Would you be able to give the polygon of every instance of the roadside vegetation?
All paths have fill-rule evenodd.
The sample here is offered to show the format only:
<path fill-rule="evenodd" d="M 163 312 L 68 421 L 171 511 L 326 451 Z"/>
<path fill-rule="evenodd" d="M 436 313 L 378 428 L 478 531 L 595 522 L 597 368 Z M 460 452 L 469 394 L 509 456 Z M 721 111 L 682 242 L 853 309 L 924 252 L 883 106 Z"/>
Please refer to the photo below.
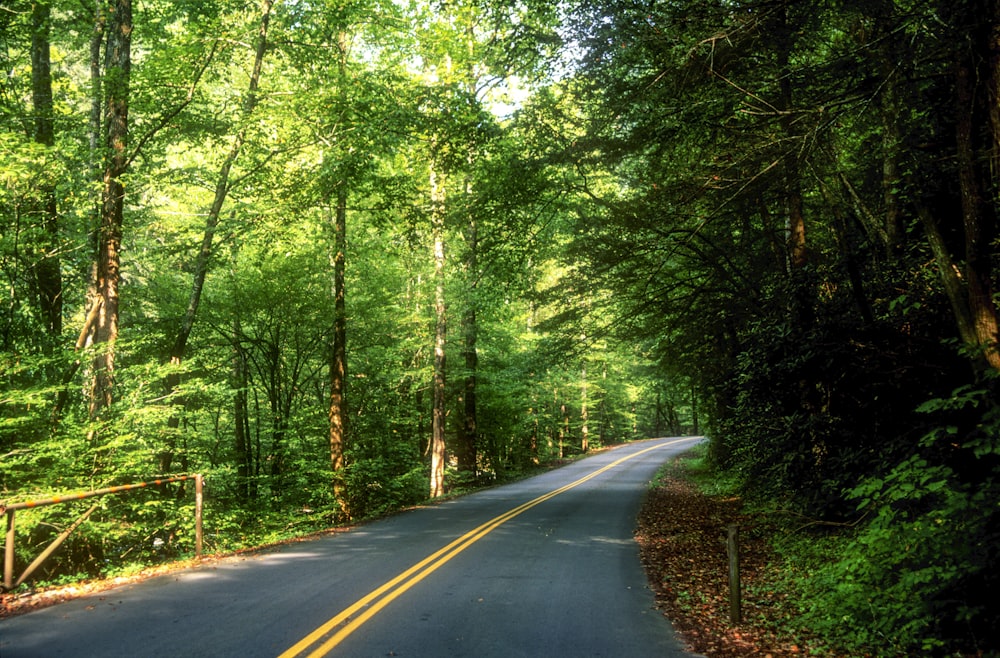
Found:
<path fill-rule="evenodd" d="M 710 658 L 791 657 L 800 656 L 898 658 L 917 655 L 993 656 L 999 653 L 991 632 L 971 624 L 952 623 L 950 619 L 956 599 L 944 598 L 942 590 L 969 605 L 979 588 L 956 592 L 947 588 L 956 571 L 978 572 L 975 564 L 956 564 L 955 556 L 974 551 L 968 547 L 954 548 L 916 538 L 913 533 L 941 531 L 939 521 L 925 531 L 923 518 L 893 537 L 878 525 L 829 523 L 804 516 L 769 499 L 744 495 L 747 487 L 713 467 L 707 457 L 707 444 L 701 444 L 665 466 L 651 486 L 638 520 L 636 536 L 657 603 L 691 649 Z M 731 621 L 726 528 L 731 525 L 739 526 L 742 587 L 742 619 L 738 624 Z"/>

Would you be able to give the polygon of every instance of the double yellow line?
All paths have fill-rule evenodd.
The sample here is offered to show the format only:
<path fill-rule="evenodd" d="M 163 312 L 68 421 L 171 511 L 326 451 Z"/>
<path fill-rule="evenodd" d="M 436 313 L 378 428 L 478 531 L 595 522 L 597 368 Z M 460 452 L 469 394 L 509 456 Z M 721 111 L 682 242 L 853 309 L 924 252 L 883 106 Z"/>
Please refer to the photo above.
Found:
<path fill-rule="evenodd" d="M 366 622 L 397 598 L 477 541 L 498 527 L 526 511 L 544 502 L 578 486 L 617 466 L 624 462 L 654 450 L 690 440 L 686 438 L 655 445 L 617 460 L 569 484 L 516 507 L 471 530 L 424 559 L 362 598 L 323 624 L 279 656 L 279 658 L 294 658 L 305 654 L 312 658 L 324 656 Z M 332 632 L 333 634 L 307 655 L 307 650 Z"/>

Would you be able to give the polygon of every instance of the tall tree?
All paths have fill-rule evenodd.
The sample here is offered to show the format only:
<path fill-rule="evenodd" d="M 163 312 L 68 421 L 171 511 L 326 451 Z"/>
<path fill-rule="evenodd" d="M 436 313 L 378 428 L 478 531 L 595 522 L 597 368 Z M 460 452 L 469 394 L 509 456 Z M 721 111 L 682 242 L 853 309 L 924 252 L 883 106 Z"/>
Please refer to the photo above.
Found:
<path fill-rule="evenodd" d="M 1000 29 L 994 3 L 962 2 L 949 12 L 950 19 L 944 26 L 943 43 L 951 44 L 950 50 L 938 56 L 941 68 L 949 71 L 954 84 L 948 92 L 952 100 L 953 135 L 941 137 L 953 146 L 960 225 L 955 226 L 948 216 L 930 205 L 936 202 L 927 192 L 915 194 L 915 204 L 949 301 L 960 338 L 984 369 L 1000 369 L 1000 351 L 998 347 L 998 313 L 994 297 L 993 269 L 990 246 L 995 238 L 998 209 L 995 200 L 996 178 L 995 167 L 997 110 L 991 105 L 996 96 L 997 73 L 996 32 Z M 957 232 L 964 238 L 961 248 L 952 245 L 948 235 Z M 924 176 L 940 175 L 935 171 Z"/>
<path fill-rule="evenodd" d="M 39 191 L 39 211 L 45 239 L 41 246 L 41 257 L 36 266 L 36 274 L 40 309 L 47 331 L 54 336 L 59 336 L 62 331 L 62 316 L 63 298 L 61 269 L 59 252 L 60 248 L 57 198 L 54 183 L 45 183 Z M 31 16 L 32 38 L 31 49 L 32 71 L 32 97 L 34 113 L 34 141 L 49 148 L 55 145 L 50 44 L 51 18 L 51 6 L 48 1 L 34 2 Z"/>
<path fill-rule="evenodd" d="M 996 108 L 984 108 L 984 101 L 996 101 L 1000 73 L 997 69 L 996 36 L 1000 28 L 1000 16 L 995 3 L 986 3 L 987 15 L 970 33 L 968 42 L 958 49 L 956 65 L 956 149 L 965 245 L 965 273 L 968 303 L 975 339 L 975 346 L 992 369 L 1000 369 L 1000 357 L 997 308 L 994 301 L 992 277 L 992 247 L 996 234 L 996 206 L 989 198 L 990 177 L 981 170 L 979 161 L 996 163 L 996 142 L 979 135 L 998 135 L 997 128 L 990 126 L 990 120 L 996 121 L 1000 114 Z M 985 99 L 978 96 L 976 87 L 987 81 Z M 972 11 L 979 9 L 978 3 L 969 3 Z M 990 57 L 983 59 L 982 52 L 990 52 Z"/>
<path fill-rule="evenodd" d="M 92 363 L 93 377 L 89 397 L 89 411 L 92 419 L 97 419 L 112 405 L 114 381 L 115 345 L 119 328 L 119 289 L 121 281 L 120 256 L 125 198 L 125 187 L 122 178 L 128 167 L 128 119 L 131 65 L 131 46 L 133 26 L 131 0 L 112 0 L 107 13 L 105 61 L 103 83 L 105 103 L 104 120 L 104 142 L 105 148 L 100 222 L 97 228 L 97 243 L 94 312 L 95 321 L 92 328 L 92 344 L 98 346 L 98 352 Z"/>
<path fill-rule="evenodd" d="M 191 289 L 186 309 L 169 351 L 170 364 L 180 366 L 186 355 L 187 347 L 198 313 L 213 252 L 213 244 L 224 204 L 230 192 L 230 178 L 232 170 L 246 143 L 251 117 L 259 101 L 258 89 L 268 46 L 268 32 L 274 0 L 261 0 L 257 36 L 248 88 L 242 107 L 241 124 L 224 158 L 216 179 L 213 200 L 208 210 L 201 244 L 194 263 Z M 179 427 L 180 419 L 175 413 L 168 421 L 169 432 L 167 445 L 161 455 L 160 472 L 168 473 L 172 470 L 173 451 L 173 431 Z M 169 394 L 173 394 L 180 383 L 180 370 L 176 367 L 167 377 L 166 384 Z"/>
<path fill-rule="evenodd" d="M 446 180 L 436 147 L 432 142 L 429 174 L 430 194 L 430 214 L 433 248 L 434 278 L 434 356 L 432 394 L 432 415 L 430 497 L 438 497 L 444 494 L 444 471 L 446 459 L 445 427 L 446 419 L 446 359 L 447 321 L 445 297 L 445 252 Z"/>
<path fill-rule="evenodd" d="M 462 350 L 465 370 L 463 388 L 463 413 L 455 452 L 459 470 L 475 474 L 477 469 L 478 397 L 478 349 L 477 344 L 479 332 L 478 316 L 479 258 L 479 222 L 472 202 L 473 188 L 473 176 L 476 148 L 471 144 L 468 152 L 462 192 L 464 211 L 467 215 L 463 232 L 464 244 L 463 267 L 465 278 L 461 324 L 463 345 Z M 478 92 L 475 60 L 476 48 L 474 14 L 469 10 L 464 17 L 466 24 L 462 33 L 464 44 L 464 63 L 461 67 L 462 85 L 466 94 L 471 98 L 475 98 Z"/>
<path fill-rule="evenodd" d="M 332 261 L 333 269 L 333 332 L 329 368 L 330 391 L 329 398 L 329 435 L 330 463 L 333 474 L 334 495 L 346 516 L 350 516 L 343 485 L 342 472 L 345 466 L 346 414 L 345 393 L 347 378 L 347 326 L 346 293 L 347 213 L 348 192 L 346 179 L 337 182 L 332 227 L 334 236 Z M 339 30 L 336 41 L 338 94 L 342 112 L 346 110 L 348 76 L 347 69 L 349 38 L 345 30 Z"/>
<path fill-rule="evenodd" d="M 466 283 L 463 314 L 461 322 L 463 341 L 463 353 L 465 370 L 463 392 L 463 416 L 456 450 L 459 470 L 475 474 L 477 470 L 478 396 L 478 380 L 479 358 L 477 343 L 479 332 L 478 315 L 479 255 L 478 221 L 473 212 L 469 214 L 464 231 L 465 244 L 464 267 Z M 468 178 L 464 190 L 466 200 L 471 194 L 471 182 Z"/>

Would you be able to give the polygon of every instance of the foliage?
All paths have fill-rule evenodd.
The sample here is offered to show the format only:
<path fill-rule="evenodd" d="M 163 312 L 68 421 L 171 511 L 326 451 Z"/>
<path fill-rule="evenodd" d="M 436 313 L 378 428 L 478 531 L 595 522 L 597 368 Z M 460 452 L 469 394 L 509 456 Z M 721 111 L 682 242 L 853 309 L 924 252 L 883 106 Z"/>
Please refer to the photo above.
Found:
<path fill-rule="evenodd" d="M 690 649 L 704 656 L 749 657 L 767 654 L 785 656 L 815 656 L 838 655 L 824 650 L 823 638 L 803 633 L 793 604 L 795 600 L 782 585 L 783 576 L 797 564 L 784 564 L 769 543 L 774 530 L 766 515 L 756 515 L 738 495 L 738 484 L 731 480 L 721 483 L 706 460 L 706 446 L 702 444 L 663 467 L 651 485 L 638 517 L 636 539 L 657 602 Z M 737 625 L 730 621 L 726 542 L 728 525 L 738 525 L 742 592 L 742 621 Z"/>
<path fill-rule="evenodd" d="M 573 81 L 585 107 L 583 133 L 566 152 L 576 162 L 574 184 L 591 203 L 581 206 L 565 260 L 576 276 L 559 291 L 572 299 L 578 290 L 610 289 L 615 295 L 591 298 L 609 334 L 646 344 L 672 378 L 689 381 L 703 405 L 712 462 L 757 500 L 843 531 L 801 581 L 815 602 L 807 616 L 822 633 L 843 639 L 852 653 L 986 651 L 994 620 L 971 584 L 995 566 L 995 499 L 994 412 L 997 330 L 995 255 L 996 178 L 985 162 L 995 153 L 997 116 L 985 88 L 1000 76 L 995 61 L 981 57 L 997 19 L 983 3 L 744 2 L 600 3 L 574 2 L 581 74 Z M 968 71 L 975 83 L 955 82 L 954 71 Z"/>
<path fill-rule="evenodd" d="M 993 622 L 982 589 L 995 565 L 996 469 L 994 246 L 997 64 L 982 56 L 997 19 L 986 2 L 640 2 L 402 3 L 276 2 L 263 35 L 259 6 L 221 1 L 146 4 L 136 8 L 133 42 L 120 316 L 111 411 L 93 414 L 88 394 L 95 354 L 88 342 L 100 149 L 102 88 L 90 74 L 94 15 L 80 4 L 54 2 L 48 27 L 31 25 L 27 2 L 0 13 L 5 78 L 0 83 L 0 271 L 5 291 L 0 317 L 0 497 L 17 500 L 182 472 L 208 475 L 212 548 L 225 550 L 419 503 L 429 471 L 432 386 L 443 373 L 452 490 L 490 483 L 598 446 L 656 433 L 708 433 L 707 460 L 747 495 L 844 530 L 825 550 L 839 551 L 801 584 L 821 601 L 806 616 L 832 636 L 845 614 L 865 629 L 842 640 L 860 651 L 879 641 L 890 651 L 970 649 Z M 106 572 L 191 551 L 182 520 L 189 498 L 176 492 L 108 501 L 74 537 L 45 577 Z M 342 247 L 346 272 L 345 468 L 332 472 L 328 431 L 336 309 L 335 261 Z M 50 510 L 19 523 L 18 564 L 69 521 L 70 511 Z M 443 202 L 445 318 L 436 313 L 432 208 Z M 32 54 L 46 39 L 51 49 L 52 79 L 31 75 Z M 434 374 L 434 330 L 446 324 L 446 370 Z M 833 596 L 846 611 L 832 617 Z"/>
<path fill-rule="evenodd" d="M 929 401 L 922 409 L 950 414 L 969 410 L 980 419 L 974 430 L 943 426 L 927 434 L 920 442 L 921 450 L 898 463 L 883 476 L 867 478 L 848 492 L 866 518 L 855 533 L 835 544 L 837 551 L 817 564 L 815 574 L 801 584 L 811 605 L 803 612 L 813 627 L 852 651 L 875 646 L 883 647 L 883 655 L 942 654 L 958 651 L 997 650 L 987 630 L 999 621 L 991 595 L 997 585 L 994 567 L 997 557 L 997 501 L 1000 461 L 995 444 L 1000 416 L 989 391 L 961 388 L 950 397 Z"/>
<path fill-rule="evenodd" d="M 719 438 L 712 455 L 719 465 L 740 474 L 746 489 L 760 495 L 793 498 L 793 505 L 808 513 L 832 518 L 852 516 L 853 506 L 841 493 L 861 476 L 877 472 L 909 454 L 915 438 L 932 426 L 928 419 L 914 410 L 926 396 L 944 393 L 949 382 L 956 382 L 963 362 L 937 346 L 924 344 L 919 338 L 898 335 L 890 325 L 857 328 L 833 309 L 828 316 L 805 336 L 797 335 L 784 323 L 757 326 L 747 337 L 734 369 L 734 380 L 715 394 L 728 403 L 727 412 L 716 419 Z M 925 356 L 922 362 L 901 361 L 901 355 L 919 349 Z M 775 390 L 786 390 L 787 395 L 775 396 Z"/>
<path fill-rule="evenodd" d="M 630 346 L 605 340 L 572 352 L 536 349 L 581 332 L 569 323 L 539 329 L 537 318 L 555 316 L 562 300 L 546 294 L 573 209 L 539 115 L 513 112 L 509 94 L 527 81 L 547 85 L 547 63 L 559 44 L 557 8 L 550 3 L 456 3 L 443 13 L 415 3 L 274 3 L 256 84 L 247 86 L 263 32 L 259 4 L 218 2 L 149 2 L 135 8 L 129 107 L 130 152 L 121 263 L 120 324 L 110 411 L 92 417 L 87 393 L 94 353 L 85 336 L 94 301 L 89 296 L 102 128 L 91 109 L 103 107 L 101 40 L 90 42 L 98 17 L 83 5 L 56 2 L 46 31 L 30 26 L 30 2 L 0 13 L 5 78 L 0 84 L 0 269 L 6 293 L 0 315 L 0 500 L 19 501 L 187 472 L 206 476 L 206 551 L 232 550 L 398 509 L 425 498 L 434 318 L 427 158 L 433 140 L 439 165 L 447 168 L 446 291 L 452 309 L 448 336 L 447 439 L 453 453 L 458 447 L 466 377 L 476 374 L 478 399 L 474 470 L 448 469 L 452 491 L 492 483 L 581 449 L 586 431 L 591 447 L 633 438 L 652 405 L 636 392 L 657 389 L 646 359 Z M 191 553 L 190 489 L 107 498 L 47 564 L 40 581 L 118 573 Z M 340 194 L 345 198 L 347 311 L 346 468 L 333 474 L 327 440 L 333 322 L 333 217 Z M 19 514 L 16 548 L 18 571 L 81 512 L 76 506 Z M 37 143 L 31 128 L 46 110 L 34 105 L 31 49 L 35 32 L 51 46 L 54 144 Z M 471 374 L 462 359 L 461 307 L 476 310 L 480 368 Z M 61 277 L 62 331 L 47 326 L 44 273 L 53 263 Z M 467 231 L 472 217 L 479 229 L 478 244 Z"/>

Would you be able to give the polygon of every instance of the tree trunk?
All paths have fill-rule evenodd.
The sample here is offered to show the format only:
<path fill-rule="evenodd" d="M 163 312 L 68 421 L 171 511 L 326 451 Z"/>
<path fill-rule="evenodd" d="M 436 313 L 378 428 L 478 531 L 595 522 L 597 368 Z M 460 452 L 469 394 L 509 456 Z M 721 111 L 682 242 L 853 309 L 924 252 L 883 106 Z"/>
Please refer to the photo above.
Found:
<path fill-rule="evenodd" d="M 532 464 L 537 465 L 540 463 L 538 448 L 539 448 L 539 433 L 540 425 L 539 414 L 540 410 L 538 404 L 537 391 L 533 389 L 532 394 L 532 404 L 528 412 L 532 422 L 532 429 L 529 444 L 529 455 Z"/>
<path fill-rule="evenodd" d="M 1000 194 L 1000 3 L 991 2 L 992 10 L 990 27 L 988 37 L 988 48 L 989 58 L 987 62 L 988 74 L 987 104 L 989 111 L 990 132 L 991 136 L 989 169 L 992 175 L 991 181 L 994 196 Z"/>
<path fill-rule="evenodd" d="M 662 407 L 662 393 L 658 390 L 657 393 L 655 407 L 654 422 L 653 431 L 654 437 L 659 437 L 662 435 L 661 424 L 661 419 L 663 418 Z"/>
<path fill-rule="evenodd" d="M 264 55 L 267 51 L 267 31 L 271 18 L 271 10 L 274 0 L 262 0 L 260 24 L 257 34 L 257 43 L 247 96 L 243 106 L 243 126 L 239 129 L 219 172 L 215 185 L 215 194 L 205 222 L 205 229 L 194 270 L 194 279 L 192 283 L 187 309 L 170 353 L 171 362 L 180 363 L 184 356 L 201 300 L 212 252 L 212 244 L 226 198 L 229 194 L 229 175 L 246 142 L 247 132 L 247 124 L 257 105 L 257 91 L 264 62 Z"/>
<path fill-rule="evenodd" d="M 432 157 L 430 177 L 431 217 L 434 248 L 435 292 L 435 331 L 431 456 L 430 497 L 438 497 L 444 494 L 444 470 L 446 457 L 445 438 L 445 369 L 446 319 L 444 266 L 445 262 L 444 241 L 445 215 L 445 187 L 443 177 L 437 169 Z"/>
<path fill-rule="evenodd" d="M 899 196 L 902 180 L 900 165 L 902 142 L 900 123 L 899 75 L 897 69 L 901 63 L 896 54 L 904 50 L 900 46 L 895 23 L 895 2 L 882 2 L 876 17 L 876 23 L 881 45 L 879 51 L 883 79 L 881 104 L 882 124 L 882 192 L 884 208 L 885 243 L 886 254 L 891 263 L 897 259 L 902 249 L 904 234 L 903 216 Z"/>
<path fill-rule="evenodd" d="M 788 2 L 778 12 L 778 22 L 774 37 L 777 53 L 779 97 L 778 106 L 782 111 L 780 122 L 787 149 L 783 156 L 784 192 L 786 216 L 786 250 L 787 268 L 793 290 L 791 305 L 792 324 L 798 329 L 804 329 L 811 324 L 813 313 L 813 295 L 805 270 L 807 259 L 806 227 L 803 206 L 803 198 L 798 149 L 801 142 L 795 123 L 791 69 L 791 56 L 793 37 L 791 28 L 788 23 Z"/>
<path fill-rule="evenodd" d="M 45 183 L 39 190 L 39 203 L 45 240 L 43 244 L 43 253 L 35 271 L 39 301 L 39 309 L 47 331 L 53 337 L 61 336 L 62 329 L 62 312 L 63 300 L 59 245 L 58 211 L 54 185 Z M 31 57 L 32 61 L 32 94 L 34 117 L 34 142 L 49 147 L 55 144 L 54 132 L 52 82 L 50 59 L 50 22 L 51 8 L 49 3 L 40 1 L 34 4 L 31 17 L 32 29 Z"/>
<path fill-rule="evenodd" d="M 268 29 L 273 0 L 261 0 L 261 22 L 259 27 L 254 62 L 247 95 L 244 103 L 242 117 L 244 124 L 239 130 L 223 163 L 216 181 L 215 192 L 206 222 L 202 243 L 195 263 L 194 274 L 188 305 L 180 328 L 175 338 L 170 355 L 172 363 L 180 363 L 185 354 L 187 342 L 190 336 L 198 310 L 212 252 L 212 245 L 223 205 L 229 193 L 229 178 L 232 167 L 239 155 L 246 140 L 248 121 L 258 102 L 257 92 L 261 75 L 263 60 L 266 52 Z"/>
<path fill-rule="evenodd" d="M 564 428 L 563 419 L 566 413 L 565 405 L 560 403 L 558 388 L 554 388 L 553 393 L 553 433 L 557 438 L 558 456 L 561 460 L 564 456 L 565 433 Z M 568 425 L 568 418 L 565 424 Z"/>
<path fill-rule="evenodd" d="M 477 340 L 478 336 L 477 313 L 478 241 L 478 228 L 475 218 L 470 218 L 466 231 L 466 259 L 465 266 L 467 282 L 465 309 L 462 319 L 462 327 L 464 343 L 463 347 L 465 366 L 464 395 L 464 412 L 461 436 L 457 448 L 458 468 L 463 471 L 475 473 L 477 461 L 477 381 L 478 361 Z"/>
<path fill-rule="evenodd" d="M 131 0 L 113 0 L 108 10 L 106 61 L 103 79 L 106 94 L 105 133 L 106 156 L 104 167 L 100 224 L 98 228 L 98 250 L 96 264 L 96 292 L 100 303 L 93 339 L 94 344 L 103 345 L 92 364 L 93 380 L 90 392 L 90 418 L 97 419 L 111 406 L 113 394 L 115 351 L 119 317 L 120 255 L 125 192 L 121 177 L 126 171 L 128 159 L 128 108 L 131 60 L 130 55 L 132 27 Z"/>
<path fill-rule="evenodd" d="M 104 42 L 107 25 L 104 3 L 100 0 L 95 1 L 95 21 L 90 43 L 90 57 L 91 107 L 88 131 L 91 169 L 91 180 L 97 190 L 102 180 L 102 173 L 100 148 L 103 131 L 103 117 L 104 97 L 102 78 L 102 46 Z M 94 216 L 91 228 L 88 232 L 88 245 L 93 258 L 88 277 L 85 301 L 88 317 L 93 315 L 95 319 L 90 322 L 86 322 L 77 344 L 77 350 L 93 344 L 95 334 L 93 327 L 96 323 L 96 314 L 100 307 L 100 301 L 97 294 L 97 255 L 98 251 L 97 228 L 100 224 L 101 208 L 99 195 L 94 202 Z"/>
<path fill-rule="evenodd" d="M 937 222 L 928 208 L 918 202 L 916 208 L 937 265 L 946 294 L 949 300 L 961 339 L 965 343 L 971 345 L 976 341 L 975 334 L 966 298 L 961 274 L 948 249 Z"/>
<path fill-rule="evenodd" d="M 344 452 L 345 446 L 346 416 L 344 395 L 346 384 L 346 370 L 347 366 L 346 349 L 347 332 L 346 327 L 346 287 L 345 283 L 347 193 L 345 183 L 341 182 L 337 195 L 334 222 L 335 233 L 333 263 L 334 271 L 334 313 L 333 340 L 330 364 L 329 433 L 330 464 L 333 472 L 333 486 L 334 494 L 345 516 L 349 516 L 344 493 L 342 474 L 345 465 Z"/>
<path fill-rule="evenodd" d="M 840 203 L 834 196 L 824 182 L 820 181 L 819 186 L 833 219 L 832 223 L 844 268 L 848 274 L 850 285 L 851 295 L 865 324 L 870 325 L 875 323 L 874 312 L 865 292 L 862 271 L 856 253 L 856 240 L 850 224 Z"/>
<path fill-rule="evenodd" d="M 607 361 L 602 361 L 601 386 L 598 392 L 599 396 L 598 408 L 599 410 L 599 433 L 598 438 L 600 445 L 607 445 L 607 443 L 615 440 L 614 430 L 614 426 L 611 421 L 608 411 L 607 399 L 608 395 L 607 378 Z"/>
<path fill-rule="evenodd" d="M 346 419 L 345 397 L 347 362 L 346 349 L 347 333 L 346 310 L 346 266 L 347 234 L 346 227 L 348 192 L 346 180 L 338 180 L 333 221 L 333 253 L 332 257 L 334 306 L 333 332 L 329 368 L 329 381 L 330 387 L 328 412 L 330 464 L 333 475 L 333 493 L 345 518 L 351 517 L 344 490 L 343 473 L 345 461 Z M 347 69 L 348 35 L 342 30 L 337 36 L 338 58 L 338 92 L 342 108 L 346 109 L 347 95 Z"/>
<path fill-rule="evenodd" d="M 698 400 L 697 391 L 693 383 L 690 388 L 690 392 L 692 415 L 692 433 L 696 435 L 700 434 L 699 418 L 698 413 Z"/>
<path fill-rule="evenodd" d="M 1000 368 L 1000 352 L 997 348 L 998 328 L 997 310 L 993 302 L 991 257 L 990 248 L 995 232 L 994 211 L 986 202 L 980 182 L 975 141 L 976 107 L 973 77 L 976 71 L 964 60 L 959 62 L 956 80 L 957 121 L 956 126 L 957 156 L 965 238 L 965 270 L 969 312 L 975 339 L 975 346 L 981 351 L 986 362 L 994 369 Z"/>
<path fill-rule="evenodd" d="M 464 388 L 464 413 L 461 433 L 457 448 L 458 468 L 462 471 L 475 473 L 477 468 L 477 389 L 478 353 L 477 349 L 478 329 L 477 319 L 478 303 L 478 222 L 471 209 L 472 175 L 467 172 L 464 187 L 465 207 L 470 214 L 465 229 L 466 246 L 465 259 L 465 271 L 467 283 L 465 305 L 462 321 L 462 329 L 464 344 L 465 375 Z M 465 64 L 463 71 L 465 92 L 471 97 L 476 96 L 475 48 L 474 21 L 470 12 L 464 34 L 466 51 Z M 474 150 L 470 148 L 467 163 L 470 173 L 475 162 Z"/>
<path fill-rule="evenodd" d="M 234 443 L 237 471 L 237 490 L 239 499 L 247 504 L 256 498 L 255 488 L 252 483 L 253 463 L 253 454 L 249 432 L 249 420 L 247 390 L 248 384 L 246 357 L 239 344 L 242 331 L 238 312 L 233 320 L 234 339 L 232 361 L 233 366 L 232 383 L 234 391 L 233 401 Z"/>
<path fill-rule="evenodd" d="M 667 407 L 667 423 L 671 435 L 676 436 L 681 434 L 683 430 L 680 420 L 676 404 L 674 402 L 673 397 L 668 398 Z"/>
<path fill-rule="evenodd" d="M 561 421 L 559 437 L 559 457 L 563 459 L 565 451 L 565 445 L 570 433 L 570 421 L 568 408 L 565 402 L 561 402 L 560 405 Z"/>
<path fill-rule="evenodd" d="M 250 431 L 250 421 L 248 395 L 249 387 L 249 371 L 246 353 L 243 348 L 242 342 L 243 338 L 241 312 L 238 306 L 233 313 L 232 322 L 232 371 L 234 444 L 237 473 L 237 486 L 238 498 L 247 504 L 257 499 L 255 460 L 254 448 Z M 234 280 L 239 247 L 235 242 L 232 246 L 232 263 Z"/>
<path fill-rule="evenodd" d="M 247 134 L 247 123 L 258 102 L 257 92 L 267 45 L 268 29 L 273 0 L 261 0 L 261 20 L 255 52 L 254 63 L 249 83 L 248 93 L 243 108 L 243 126 L 239 129 L 221 168 L 216 182 L 215 193 L 207 217 L 201 245 L 195 263 L 188 306 L 170 350 L 169 358 L 171 365 L 180 366 L 186 355 L 186 349 L 196 318 L 212 254 L 212 247 L 221 212 L 229 191 L 229 178 L 231 170 L 245 143 Z M 168 420 L 167 444 L 160 457 L 160 470 L 164 473 L 170 472 L 174 449 L 174 438 L 180 422 L 180 417 L 173 413 Z M 180 383 L 180 371 L 174 371 L 166 377 L 166 386 L 168 395 L 174 394 Z"/>
<path fill-rule="evenodd" d="M 103 87 L 101 79 L 101 52 L 105 34 L 106 24 L 103 0 L 95 0 L 95 21 L 90 43 L 90 92 L 91 106 L 88 130 L 90 153 L 95 156 L 99 149 L 101 133 L 103 109 Z M 95 181 L 100 180 L 99 171 L 96 164 L 99 160 L 95 157 L 91 157 L 94 164 L 93 177 Z"/>

